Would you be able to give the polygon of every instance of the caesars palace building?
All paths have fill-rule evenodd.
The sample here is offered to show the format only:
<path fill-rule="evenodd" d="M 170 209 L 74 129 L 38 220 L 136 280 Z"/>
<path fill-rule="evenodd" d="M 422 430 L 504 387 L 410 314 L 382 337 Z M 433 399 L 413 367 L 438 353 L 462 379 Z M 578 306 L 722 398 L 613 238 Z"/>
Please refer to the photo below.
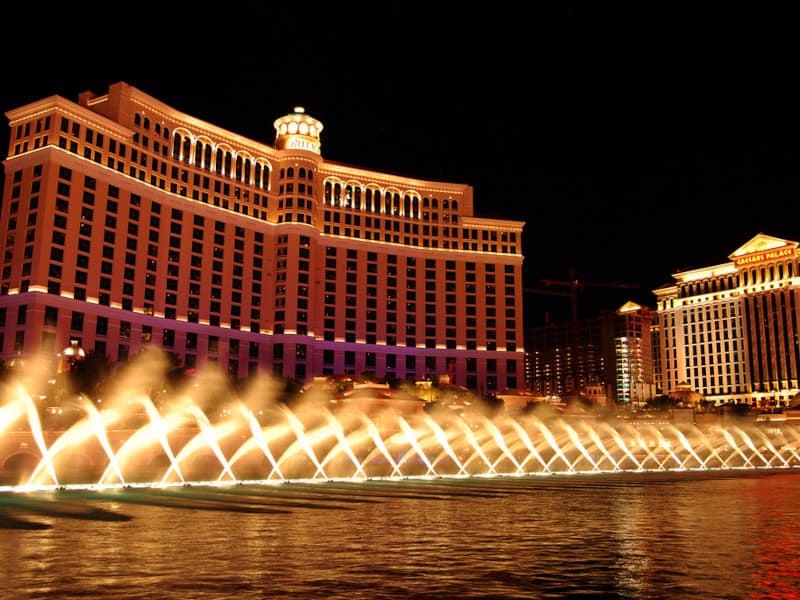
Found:
<path fill-rule="evenodd" d="M 656 374 L 661 380 L 658 387 L 668 392 L 688 386 L 716 404 L 729 402 L 755 404 L 761 406 L 789 402 L 797 392 L 800 375 L 800 253 L 796 242 L 759 233 L 731 254 L 727 262 L 714 266 L 677 273 L 673 282 L 654 291 L 657 299 Z"/>
<path fill-rule="evenodd" d="M 3 253 L 0 287 L 0 358 L 7 360 L 42 355 L 54 357 L 71 343 L 121 363 L 151 345 L 173 354 L 186 369 L 214 366 L 239 379 L 261 371 L 307 382 L 317 376 L 347 374 L 414 380 L 448 377 L 451 382 L 485 394 L 523 386 L 522 222 L 475 217 L 470 185 L 413 179 L 327 161 L 322 158 L 320 135 L 324 125 L 299 108 L 275 121 L 276 137 L 273 146 L 244 137 L 179 111 L 121 81 L 101 95 L 84 91 L 75 102 L 56 95 L 5 112 L 11 130 L 0 219 Z"/>

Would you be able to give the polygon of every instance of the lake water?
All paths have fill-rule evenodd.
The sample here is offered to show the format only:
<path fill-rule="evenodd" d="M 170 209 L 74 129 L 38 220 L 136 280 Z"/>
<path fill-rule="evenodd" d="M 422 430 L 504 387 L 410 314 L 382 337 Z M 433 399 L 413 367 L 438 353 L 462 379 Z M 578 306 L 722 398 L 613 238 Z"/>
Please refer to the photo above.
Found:
<path fill-rule="evenodd" d="M 0 494 L 0 561 L 2 598 L 249 598 L 358 599 L 401 598 L 442 598 L 775 599 L 800 599 L 800 477 L 795 469 L 774 470 L 556 475 L 496 478 L 304 483 L 154 489 L 84 490 Z"/>

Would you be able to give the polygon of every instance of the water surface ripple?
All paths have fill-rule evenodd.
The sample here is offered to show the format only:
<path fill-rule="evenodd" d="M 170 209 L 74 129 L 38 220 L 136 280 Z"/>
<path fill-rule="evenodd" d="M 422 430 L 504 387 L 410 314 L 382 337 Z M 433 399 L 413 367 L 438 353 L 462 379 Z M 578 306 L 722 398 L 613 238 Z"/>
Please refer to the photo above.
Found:
<path fill-rule="evenodd" d="M 3 571 L 2 598 L 210 598 L 487 599 L 491 598 L 716 599 L 797 599 L 800 568 L 800 478 L 796 470 L 688 472 L 529 476 L 517 478 L 302 483 L 156 489 L 73 490 L 0 494 L 0 561 Z"/>

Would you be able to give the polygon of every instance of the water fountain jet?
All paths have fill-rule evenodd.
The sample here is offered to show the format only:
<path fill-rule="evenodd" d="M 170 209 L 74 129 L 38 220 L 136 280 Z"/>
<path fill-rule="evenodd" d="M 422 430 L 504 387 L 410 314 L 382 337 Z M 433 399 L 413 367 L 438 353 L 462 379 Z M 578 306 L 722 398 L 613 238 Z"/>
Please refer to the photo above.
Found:
<path fill-rule="evenodd" d="M 198 378 L 168 397 L 134 385 L 134 377 L 104 402 L 102 412 L 90 397 L 79 397 L 82 417 L 60 430 L 42 421 L 41 409 L 23 384 L 14 380 L 3 385 L 0 413 L 0 490 L 69 489 L 76 485 L 90 488 L 258 483 L 394 480 L 416 478 L 525 476 L 557 474 L 740 469 L 783 469 L 800 467 L 800 432 L 791 424 L 761 426 L 747 421 L 703 427 L 669 424 L 647 425 L 616 417 L 606 420 L 555 414 L 436 410 L 413 410 L 393 405 L 381 396 L 370 409 L 368 398 L 357 405 L 337 405 L 326 395 L 284 403 L 262 395 L 268 384 L 242 398 L 230 388 L 223 391 L 218 381 L 208 388 Z"/>

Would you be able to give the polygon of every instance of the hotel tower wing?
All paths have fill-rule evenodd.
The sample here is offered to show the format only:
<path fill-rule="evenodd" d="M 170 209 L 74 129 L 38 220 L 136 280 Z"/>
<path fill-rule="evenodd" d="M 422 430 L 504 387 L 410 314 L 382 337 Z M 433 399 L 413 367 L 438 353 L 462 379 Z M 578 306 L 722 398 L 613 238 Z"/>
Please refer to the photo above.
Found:
<path fill-rule="evenodd" d="M 307 383 L 318 376 L 361 375 L 412 381 L 443 378 L 484 394 L 523 386 L 522 222 L 484 218 L 474 215 L 471 185 L 415 179 L 326 161 L 321 153 L 323 124 L 300 107 L 275 120 L 274 144 L 253 140 L 184 113 L 121 81 L 102 94 L 83 92 L 75 102 L 56 95 L 5 112 L 11 131 L 0 221 L 4 254 L 0 282 L 0 358 L 10 362 L 43 355 L 54 358 L 70 346 L 105 355 L 113 363 L 122 363 L 148 347 L 162 348 L 187 370 L 214 366 L 239 379 L 262 371 Z"/>

